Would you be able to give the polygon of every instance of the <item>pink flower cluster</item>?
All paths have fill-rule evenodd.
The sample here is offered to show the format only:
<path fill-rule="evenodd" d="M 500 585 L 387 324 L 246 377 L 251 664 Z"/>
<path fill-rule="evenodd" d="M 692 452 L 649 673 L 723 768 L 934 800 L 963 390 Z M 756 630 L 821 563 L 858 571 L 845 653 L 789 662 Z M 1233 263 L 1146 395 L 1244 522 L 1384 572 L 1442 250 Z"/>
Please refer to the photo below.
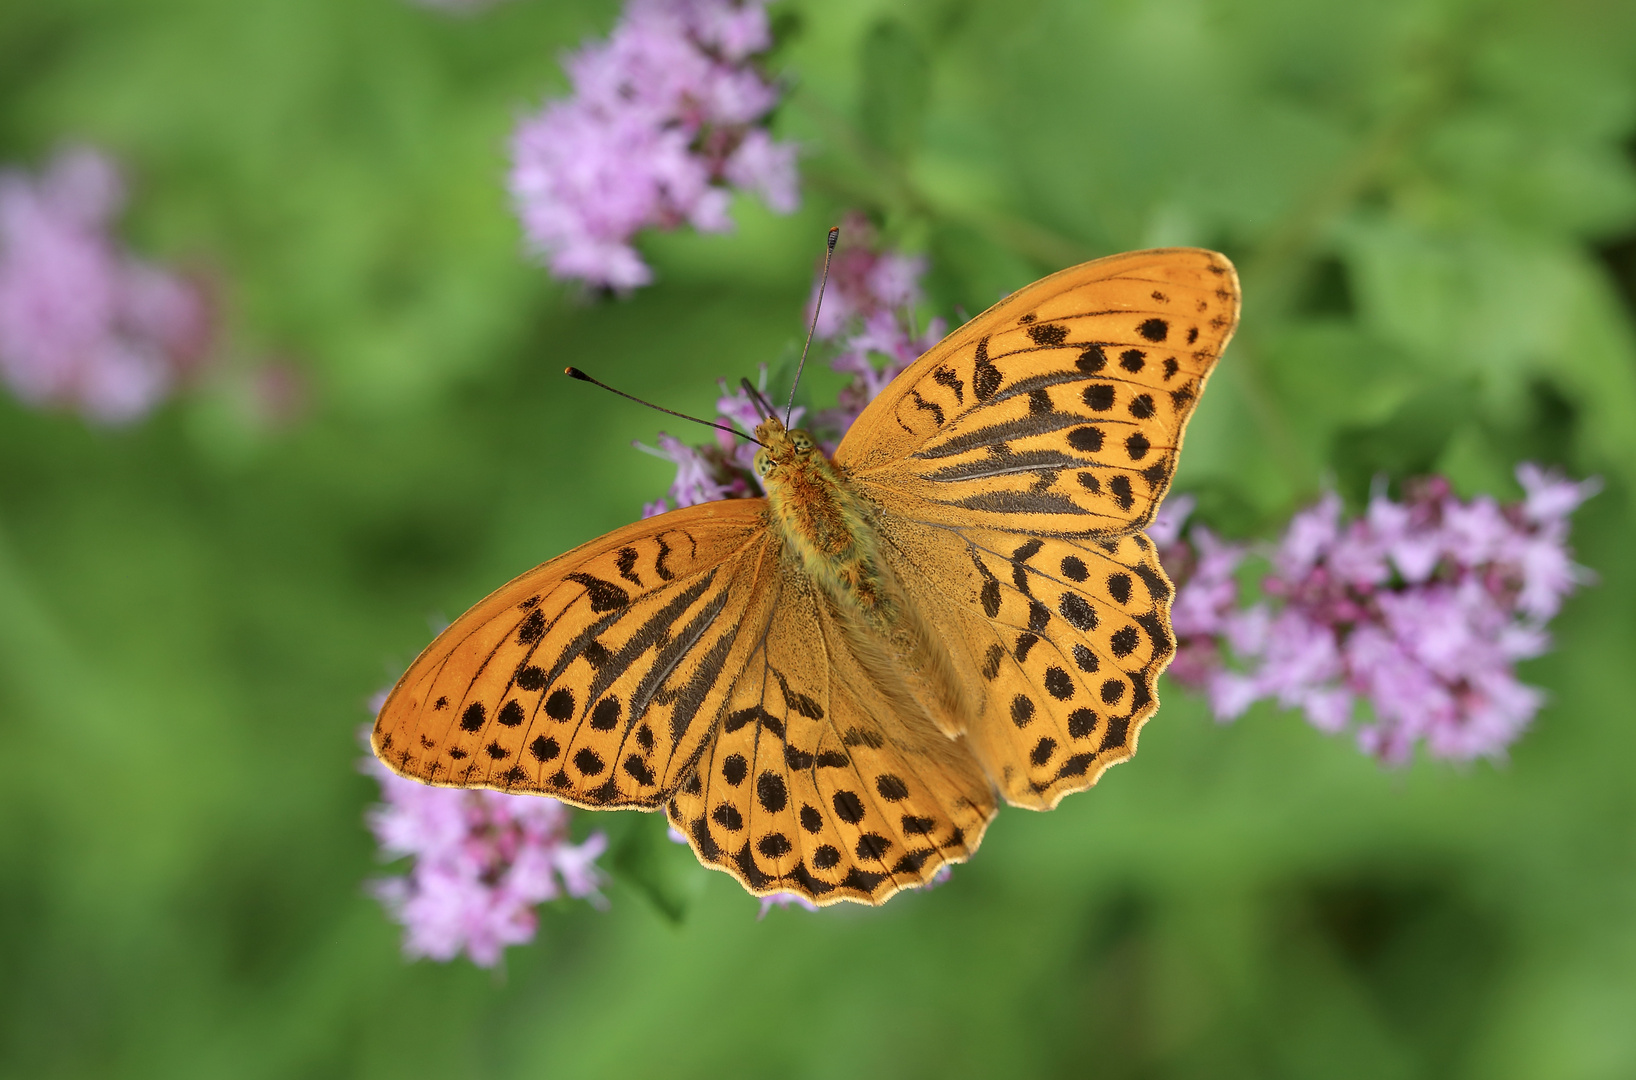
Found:
<path fill-rule="evenodd" d="M 763 0 L 631 0 L 607 41 L 588 43 L 564 61 L 574 94 L 521 121 L 514 132 L 509 187 L 529 245 L 546 260 L 554 276 L 624 291 L 650 282 L 652 273 L 630 241 L 641 228 L 673 229 L 685 222 L 702 231 L 727 231 L 733 226 L 728 212 L 732 188 L 754 190 L 773 210 L 788 214 L 799 204 L 795 144 L 773 140 L 762 124 L 779 100 L 779 91 L 751 62 L 772 43 Z"/>
<path fill-rule="evenodd" d="M 843 229 L 844 244 L 833 258 L 830 279 L 815 327 L 814 338 L 835 347 L 829 366 L 852 379 L 838 394 L 838 407 L 815 414 L 816 434 L 829 452 L 866 406 L 899 373 L 945 335 L 946 323 L 931 318 L 923 332 L 915 330 L 914 311 L 921 299 L 920 280 L 926 269 L 925 258 L 876 248 L 872 228 L 862 219 L 850 215 Z M 644 506 L 644 518 L 670 509 L 725 498 L 751 497 L 763 490 L 752 466 L 757 446 L 718 431 L 714 441 L 693 447 L 663 433 L 657 450 L 638 443 L 637 448 L 676 463 L 677 474 L 667 497 Z M 720 418 L 749 433 L 764 417 L 742 388 L 730 391 L 724 381 L 717 409 Z M 815 280 L 807 314 L 810 320 L 819 285 Z M 767 370 L 761 367 L 759 389 L 766 392 Z M 804 410 L 795 408 L 790 423 L 799 424 Z"/>
<path fill-rule="evenodd" d="M 108 231 L 123 202 L 123 185 L 114 164 L 97 151 L 79 148 L 63 151 L 36 180 L 18 171 L 0 171 L 0 376 L 20 399 L 32 405 L 75 407 L 93 421 L 115 424 L 136 420 L 154 408 L 204 355 L 210 329 L 206 303 L 194 285 L 122 250 Z"/>
<path fill-rule="evenodd" d="M 843 434 L 866 406 L 901 372 L 944 336 L 948 327 L 942 318 L 931 318 L 923 331 L 916 327 L 915 310 L 923 299 L 920 281 L 928 266 L 925 257 L 880 248 L 867 220 L 850 214 L 842 230 L 849 242 L 837 251 L 832 263 L 831 276 L 815 326 L 815 338 L 834 342 L 840 351 L 829 362 L 833 369 L 853 377 L 839 393 L 837 409 L 819 414 L 818 421 L 824 427 Z M 808 308 L 809 319 L 817 299 L 817 281 Z"/>
<path fill-rule="evenodd" d="M 537 930 L 536 904 L 565 895 L 600 901 L 600 876 L 594 863 L 606 848 L 606 836 L 595 832 L 576 846 L 569 838 L 570 808 L 551 798 L 433 787 L 397 776 L 371 755 L 362 764 L 363 770 L 380 781 L 385 802 L 372 809 L 367 819 L 386 858 L 411 857 L 414 861 L 407 874 L 373 882 L 372 891 L 406 929 L 405 954 L 447 961 L 464 951 L 478 966 L 494 966 L 506 945 L 529 942 Z"/>
<path fill-rule="evenodd" d="M 1487 496 L 1461 501 L 1442 478 L 1413 483 L 1403 503 L 1376 493 L 1363 516 L 1348 522 L 1334 493 L 1294 517 L 1272 555 L 1260 602 L 1240 607 L 1238 578 L 1247 549 L 1222 542 L 1200 525 L 1180 536 L 1191 503 L 1184 497 L 1171 500 L 1150 531 L 1178 588 L 1172 616 L 1180 647 L 1170 673 L 1181 682 L 1206 689 L 1217 717 L 1233 720 L 1262 698 L 1302 711 L 1314 726 L 1328 733 L 1354 729 L 1362 750 L 1392 764 L 1407 762 L 1419 742 L 1435 757 L 1461 761 L 1498 756 L 1522 733 L 1544 700 L 1540 691 L 1517 680 L 1514 664 L 1548 649 L 1547 623 L 1588 574 L 1572 562 L 1567 546 L 1569 514 L 1599 488 L 1595 481 L 1573 482 L 1525 463 L 1516 472 L 1526 498 L 1503 506 Z"/>
<path fill-rule="evenodd" d="M 648 518 L 672 509 L 728 498 L 744 498 L 759 494 L 763 489 L 752 465 L 758 446 L 718 429 L 712 441 L 696 445 L 685 444 L 679 439 L 663 432 L 658 435 L 659 447 L 653 448 L 639 442 L 632 444 L 639 450 L 676 464 L 677 473 L 666 497 L 644 505 L 642 516 Z M 763 412 L 742 387 L 731 391 L 724 380 L 719 380 L 721 395 L 716 404 L 719 419 L 749 434 L 765 419 Z M 766 394 L 767 368 L 762 364 L 757 388 Z M 791 424 L 798 424 L 805 410 L 798 407 L 791 412 Z"/>

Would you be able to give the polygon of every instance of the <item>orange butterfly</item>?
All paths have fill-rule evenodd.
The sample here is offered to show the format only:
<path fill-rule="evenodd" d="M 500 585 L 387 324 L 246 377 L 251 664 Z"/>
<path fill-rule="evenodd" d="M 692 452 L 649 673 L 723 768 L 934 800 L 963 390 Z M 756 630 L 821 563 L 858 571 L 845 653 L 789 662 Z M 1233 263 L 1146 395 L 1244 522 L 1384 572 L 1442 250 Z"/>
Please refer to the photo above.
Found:
<path fill-rule="evenodd" d="M 586 808 L 664 809 L 703 863 L 730 872 L 757 896 L 787 891 L 824 905 L 842 900 L 878 903 L 974 853 L 999 802 L 1046 810 L 1134 752 L 1140 726 L 1156 711 L 1155 682 L 1175 651 L 1168 615 L 1173 590 L 1143 529 L 1169 488 L 1187 419 L 1237 322 L 1240 288 L 1231 262 L 1210 250 L 1166 249 L 1118 255 L 1069 268 L 1016 292 L 955 331 L 896 378 L 850 427 L 831 462 L 808 434 L 769 418 L 755 429 L 766 496 L 687 507 L 627 526 L 524 573 L 463 614 L 426 649 L 395 686 L 374 727 L 373 749 L 396 772 L 431 784 L 545 794 Z"/>

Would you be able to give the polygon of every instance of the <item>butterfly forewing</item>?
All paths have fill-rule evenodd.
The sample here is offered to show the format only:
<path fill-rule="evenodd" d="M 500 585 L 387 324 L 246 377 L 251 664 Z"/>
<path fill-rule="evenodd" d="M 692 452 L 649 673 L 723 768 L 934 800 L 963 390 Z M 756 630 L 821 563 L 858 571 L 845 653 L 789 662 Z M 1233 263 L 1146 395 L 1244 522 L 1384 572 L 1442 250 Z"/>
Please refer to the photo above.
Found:
<path fill-rule="evenodd" d="M 852 658 L 831 610 L 794 565 L 789 564 L 761 642 L 738 675 L 716 734 L 668 807 L 670 818 L 705 862 L 729 871 L 755 893 L 792 892 L 822 905 L 843 900 L 879 902 L 903 888 L 922 884 L 945 863 L 963 860 L 977 845 L 996 805 L 991 786 L 964 743 L 909 729 Z"/>
<path fill-rule="evenodd" d="M 1236 323 L 1239 300 L 1237 277 L 1225 257 L 1197 249 L 1168 249 L 1111 257 L 1060 272 L 1017 292 L 954 332 L 903 373 L 867 408 L 844 439 L 835 457 L 864 492 L 893 513 L 956 525 L 997 527 L 1037 536 L 1118 536 L 1148 522 L 1169 485 L 1187 419 Z"/>
<path fill-rule="evenodd" d="M 741 631 L 749 608 L 763 602 L 768 537 L 762 500 L 734 500 L 693 507 L 632 525 L 523 574 L 462 616 L 407 671 L 380 712 L 373 735 L 376 752 L 399 772 L 432 783 L 544 793 L 589 806 L 658 806 L 708 738 L 734 674 L 755 642 Z"/>

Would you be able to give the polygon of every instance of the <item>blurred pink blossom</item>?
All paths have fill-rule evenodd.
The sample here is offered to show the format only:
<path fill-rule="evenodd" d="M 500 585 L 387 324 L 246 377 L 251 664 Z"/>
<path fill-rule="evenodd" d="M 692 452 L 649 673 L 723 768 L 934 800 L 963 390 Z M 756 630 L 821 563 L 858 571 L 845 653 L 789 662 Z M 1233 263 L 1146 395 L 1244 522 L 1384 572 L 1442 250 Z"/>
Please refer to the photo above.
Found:
<path fill-rule="evenodd" d="M 639 442 L 632 444 L 639 450 L 674 463 L 678 470 L 666 497 L 644 505 L 642 515 L 645 519 L 668 510 L 726 498 L 746 498 L 763 492 L 760 479 L 754 472 L 753 461 L 758 445 L 718 430 L 710 441 L 691 446 L 663 432 L 658 435 L 659 447 L 653 448 Z M 729 390 L 725 380 L 719 380 L 721 395 L 717 402 L 718 419 L 750 434 L 765 417 L 743 388 Z M 760 367 L 758 389 L 766 393 L 767 367 Z M 792 424 L 800 423 L 804 410 L 797 406 L 790 415 Z"/>
<path fill-rule="evenodd" d="M 838 393 L 837 408 L 817 412 L 812 423 L 823 447 L 830 453 L 860 413 L 893 379 L 943 336 L 947 325 L 939 318 L 930 319 L 922 332 L 915 329 L 914 308 L 921 298 L 920 278 L 926 267 L 925 258 L 877 248 L 874 231 L 863 217 L 849 214 L 841 229 L 848 242 L 836 251 L 814 338 L 836 349 L 828 364 L 851 379 Z M 644 505 L 644 518 L 670 509 L 718 499 L 752 497 L 764 490 L 752 467 L 757 445 L 718 431 L 710 442 L 690 446 L 662 433 L 658 449 L 636 443 L 638 449 L 673 462 L 678 470 L 666 499 Z M 742 388 L 729 390 L 724 379 L 716 409 L 720 418 L 749 433 L 764 417 Z M 767 367 L 760 368 L 758 389 L 767 391 Z M 802 422 L 802 408 L 791 413 L 791 425 Z M 817 298 L 818 281 L 814 281 L 812 297 Z"/>
<path fill-rule="evenodd" d="M 569 839 L 570 809 L 554 799 L 489 791 L 433 787 L 400 777 L 370 754 L 360 767 L 380 782 L 384 801 L 369 812 L 368 821 L 385 858 L 412 857 L 407 874 L 377 880 L 370 890 L 406 929 L 404 947 L 406 955 L 447 961 L 464 951 L 479 966 L 494 966 L 505 946 L 530 941 L 537 930 L 536 904 L 566 895 L 601 902 L 596 860 L 606 848 L 606 836 L 595 832 L 577 845 Z"/>
<path fill-rule="evenodd" d="M 510 191 L 528 243 L 557 277 L 580 279 L 594 286 L 628 290 L 650 282 L 652 273 L 630 241 L 643 228 L 673 229 L 685 223 L 701 231 L 729 231 L 730 188 L 755 191 L 775 212 L 790 213 L 799 203 L 795 144 L 773 140 L 760 125 L 779 101 L 779 91 L 750 61 L 772 43 L 762 0 L 631 0 L 606 42 L 588 42 L 563 61 L 574 93 L 521 120 L 513 134 Z"/>
<path fill-rule="evenodd" d="M 1175 497 L 1154 523 L 1153 535 L 1178 589 L 1172 613 L 1179 648 L 1171 676 L 1207 691 L 1218 718 L 1234 719 L 1262 698 L 1303 711 L 1313 726 L 1330 733 L 1353 729 L 1362 749 L 1386 761 L 1401 764 L 1421 742 L 1433 756 L 1455 760 L 1500 756 L 1526 727 L 1544 700 L 1543 693 L 1517 680 L 1514 663 L 1543 654 L 1550 644 L 1545 625 L 1588 574 L 1572 562 L 1567 546 L 1569 514 L 1598 489 L 1597 481 L 1575 482 L 1525 463 L 1516 470 L 1526 498 L 1507 506 L 1485 496 L 1461 501 L 1443 479 L 1421 480 L 1401 503 L 1376 492 L 1363 516 L 1347 522 L 1333 492 L 1293 518 L 1270 558 L 1271 570 L 1262 585 L 1270 600 L 1240 608 L 1237 575 L 1247 549 L 1222 543 L 1201 525 L 1181 534 L 1191 502 Z"/>
<path fill-rule="evenodd" d="M 113 424 L 131 422 L 152 410 L 203 355 L 210 333 L 207 305 L 194 284 L 125 253 L 108 232 L 124 201 L 122 181 L 110 159 L 92 149 L 76 148 L 62 151 L 37 179 L 14 170 L 0 171 L 0 376 L 23 401 L 36 406 L 72 406 L 94 421 Z"/>

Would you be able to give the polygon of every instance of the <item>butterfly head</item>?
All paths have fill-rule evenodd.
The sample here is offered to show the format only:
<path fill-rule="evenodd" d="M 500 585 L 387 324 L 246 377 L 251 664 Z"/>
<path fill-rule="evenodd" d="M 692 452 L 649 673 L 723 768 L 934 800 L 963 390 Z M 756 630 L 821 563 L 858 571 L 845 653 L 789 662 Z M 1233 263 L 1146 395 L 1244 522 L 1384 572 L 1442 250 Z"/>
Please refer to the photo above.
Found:
<path fill-rule="evenodd" d="M 802 429 L 787 429 L 777 418 L 769 418 L 755 428 L 756 437 L 764 446 L 756 455 L 753 466 L 758 475 L 765 479 L 782 467 L 810 458 L 818 451 L 816 442 L 808 432 Z"/>

